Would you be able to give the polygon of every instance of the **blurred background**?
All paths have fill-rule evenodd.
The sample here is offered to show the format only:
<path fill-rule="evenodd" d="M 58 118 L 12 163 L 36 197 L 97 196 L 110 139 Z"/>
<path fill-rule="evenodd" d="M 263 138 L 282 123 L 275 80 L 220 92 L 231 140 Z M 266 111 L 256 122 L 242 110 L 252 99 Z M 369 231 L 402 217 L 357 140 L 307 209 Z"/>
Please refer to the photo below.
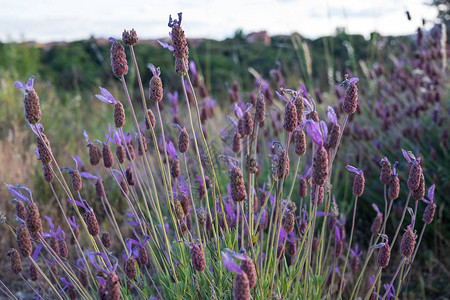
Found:
<path fill-rule="evenodd" d="M 365 170 L 367 184 L 356 228 L 367 229 L 375 215 L 371 207 L 372 202 L 384 207 L 382 187 L 378 180 L 380 159 L 387 156 L 391 162 L 400 161 L 399 170 L 402 187 L 401 197 L 393 206 L 402 208 L 407 194 L 406 184 L 408 167 L 401 155 L 402 147 L 422 158 L 427 190 L 435 182 L 437 210 L 435 221 L 427 228 L 416 268 L 411 277 L 410 299 L 448 299 L 450 295 L 448 283 L 450 261 L 445 249 L 450 248 L 449 203 L 450 187 L 449 168 L 449 87 L 448 76 L 450 3 L 446 0 L 424 1 L 288 1 L 179 1 L 88 1 L 9 1 L 0 0 L 0 166 L 0 209 L 13 219 L 14 209 L 3 183 L 22 184 L 30 187 L 41 203 L 48 203 L 47 208 L 41 207 L 41 215 L 54 215 L 52 193 L 43 183 L 41 166 L 34 153 L 34 137 L 26 126 L 23 114 L 22 95 L 11 85 L 17 80 L 24 82 L 32 75 L 36 75 L 36 91 L 40 97 L 43 115 L 42 119 L 56 156 L 63 166 L 71 164 L 71 155 L 76 154 L 86 161 L 88 152 L 81 132 L 87 130 L 92 139 L 104 137 L 105 124 L 111 121 L 111 108 L 95 99 L 99 86 L 107 87 L 114 95 L 122 95 L 118 81 L 111 72 L 108 36 L 120 39 L 123 29 L 135 28 L 141 41 L 135 48 L 145 85 L 150 80 L 151 72 L 145 66 L 149 63 L 161 67 L 165 93 L 181 89 L 179 79 L 174 71 L 172 54 L 158 44 L 157 39 L 168 41 L 168 16 L 183 11 L 183 26 L 190 45 L 190 59 L 195 61 L 210 94 L 226 114 L 230 114 L 228 89 L 236 80 L 240 85 L 245 99 L 255 86 L 255 72 L 270 81 L 274 92 L 278 85 L 276 73 L 280 72 L 287 88 L 303 88 L 317 101 L 320 118 L 325 118 L 326 106 L 331 105 L 338 110 L 343 91 L 339 86 L 347 73 L 360 78 L 360 105 L 345 132 L 345 142 L 339 152 L 341 167 L 335 171 L 336 179 L 347 163 Z M 351 210 L 346 204 L 350 199 L 350 183 L 335 185 L 334 191 L 344 214 Z M 0 236 L 0 262 L 6 261 L 6 250 L 15 243 L 10 234 Z M 9 265 L 1 264 L 0 277 L 7 276 Z M 130 68 L 128 83 L 137 81 L 134 69 Z M 132 95 L 138 93 L 137 86 L 130 86 Z M 356 235 L 363 239 L 364 233 L 357 230 Z M 134 130 L 129 121 L 125 130 Z M 224 124 L 213 129 L 217 132 L 224 128 Z"/>

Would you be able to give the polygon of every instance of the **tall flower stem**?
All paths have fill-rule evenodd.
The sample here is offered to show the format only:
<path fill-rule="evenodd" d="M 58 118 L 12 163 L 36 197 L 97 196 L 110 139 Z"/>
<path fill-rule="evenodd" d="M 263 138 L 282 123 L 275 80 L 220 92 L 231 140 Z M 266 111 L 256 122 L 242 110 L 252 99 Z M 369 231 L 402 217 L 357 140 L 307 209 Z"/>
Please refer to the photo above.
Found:
<path fill-rule="evenodd" d="M 389 291 L 394 283 L 395 280 L 401 268 L 403 270 L 404 265 L 405 261 L 405 257 L 402 257 L 402 258 L 390 282 L 390 283 L 386 289 L 386 291 L 382 298 L 382 300 L 384 300 L 386 297 Z"/>
<path fill-rule="evenodd" d="M 342 273 L 343 278 L 344 277 L 349 256 L 351 247 L 354 230 L 355 224 L 356 212 L 358 196 L 355 196 L 354 205 L 353 215 L 352 224 L 349 242 L 344 266 Z M 337 299 L 340 299 L 342 294 L 344 280 L 341 280 L 341 283 L 339 289 L 339 294 Z"/>

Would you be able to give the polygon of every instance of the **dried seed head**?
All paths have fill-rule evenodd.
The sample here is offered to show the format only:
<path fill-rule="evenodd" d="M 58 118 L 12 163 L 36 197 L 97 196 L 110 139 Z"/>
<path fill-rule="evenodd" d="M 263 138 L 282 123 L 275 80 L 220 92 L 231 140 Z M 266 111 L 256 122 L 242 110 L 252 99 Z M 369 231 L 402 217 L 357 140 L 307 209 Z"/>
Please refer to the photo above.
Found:
<path fill-rule="evenodd" d="M 312 243 L 312 253 L 317 253 L 319 248 L 319 241 L 317 237 L 314 237 Z"/>
<path fill-rule="evenodd" d="M 380 181 L 382 184 L 389 184 L 392 178 L 391 175 L 392 171 L 390 162 L 388 161 L 386 157 L 380 162 L 381 166 Z"/>
<path fill-rule="evenodd" d="M 34 264 L 35 263 L 31 263 L 30 265 L 29 272 L 29 276 L 31 281 L 37 281 L 39 277 L 39 273 L 38 270 Z"/>
<path fill-rule="evenodd" d="M 121 293 L 120 288 L 119 279 L 115 272 L 113 272 L 108 275 L 106 282 L 106 289 L 107 299 L 110 300 L 120 300 L 121 298 Z"/>
<path fill-rule="evenodd" d="M 151 109 L 148 109 L 147 112 L 148 119 L 146 116 L 145 118 L 145 122 L 147 130 L 150 130 L 150 124 L 152 128 L 154 128 L 156 123 L 156 120 L 154 114 Z M 150 119 L 150 123 L 149 125 L 149 121 Z"/>
<path fill-rule="evenodd" d="M 376 235 L 380 232 L 383 221 L 383 214 L 377 214 L 373 221 L 372 225 L 371 226 L 371 230 L 372 234 Z"/>
<path fill-rule="evenodd" d="M 101 241 L 104 247 L 108 249 L 111 247 L 111 237 L 109 232 L 102 232 L 101 239 Z"/>
<path fill-rule="evenodd" d="M 15 201 L 16 205 L 16 216 L 23 220 L 26 220 L 26 216 L 27 216 L 26 210 L 24 202 L 18 199 Z"/>
<path fill-rule="evenodd" d="M 425 209 L 422 220 L 427 224 L 431 224 L 431 223 L 433 220 L 435 213 L 436 209 L 436 205 L 434 202 L 430 202 Z"/>
<path fill-rule="evenodd" d="M 127 182 L 130 186 L 134 186 L 136 183 L 136 182 L 134 178 L 133 172 L 130 165 L 129 167 L 128 165 L 128 167 L 125 172 L 125 175 Z"/>
<path fill-rule="evenodd" d="M 189 136 L 187 131 L 186 128 L 183 128 L 180 132 L 178 138 L 178 149 L 180 153 L 185 153 L 188 151 L 189 147 Z"/>
<path fill-rule="evenodd" d="M 176 219 L 181 220 L 185 217 L 185 214 L 182 206 L 180 201 L 178 200 L 174 200 L 173 204 L 173 208 L 175 215 Z"/>
<path fill-rule="evenodd" d="M 423 173 L 421 173 L 419 184 L 418 188 L 412 191 L 412 195 L 413 199 L 418 200 L 420 200 L 424 198 L 425 194 L 425 181 Z"/>
<path fill-rule="evenodd" d="M 396 200 L 399 196 L 400 187 L 400 183 L 399 179 L 397 175 L 392 175 L 391 180 L 389 184 L 388 192 L 388 196 L 390 200 Z"/>
<path fill-rule="evenodd" d="M 353 184 L 353 193 L 354 195 L 359 197 L 363 194 L 364 190 L 365 183 L 365 179 L 363 174 L 356 174 Z"/>
<path fill-rule="evenodd" d="M 124 48 L 122 45 L 112 38 L 109 39 L 112 43 L 110 51 L 110 56 L 111 64 L 114 75 L 120 78 L 128 73 L 128 67 L 125 53 Z"/>
<path fill-rule="evenodd" d="M 129 279 L 134 279 L 137 275 L 136 260 L 132 257 L 131 257 L 126 260 L 126 261 L 124 269 L 126 274 Z"/>
<path fill-rule="evenodd" d="M 282 221 L 282 226 L 286 234 L 290 234 L 293 230 L 295 225 L 295 217 L 293 213 L 291 211 L 287 210 L 286 211 L 283 216 Z"/>
<path fill-rule="evenodd" d="M 287 131 L 289 132 L 293 132 L 297 126 L 298 125 L 297 112 L 296 107 L 293 101 L 289 101 L 286 105 L 285 107 L 284 114 L 283 128 Z"/>
<path fill-rule="evenodd" d="M 409 176 L 407 183 L 409 188 L 413 191 L 418 189 L 420 184 L 421 178 L 421 177 L 423 174 L 422 169 L 418 161 L 417 160 L 412 163 L 410 171 Z"/>
<path fill-rule="evenodd" d="M 34 233 L 42 231 L 42 222 L 40 217 L 39 210 L 35 203 L 30 201 L 27 205 L 26 210 L 27 211 L 26 218 L 26 222 L 28 230 L 32 233 Z"/>
<path fill-rule="evenodd" d="M 178 159 L 173 159 L 171 162 L 171 170 L 170 168 L 171 176 L 174 178 L 179 178 L 181 175 L 180 164 Z"/>
<path fill-rule="evenodd" d="M 408 258 L 413 254 L 415 246 L 416 240 L 416 234 L 415 234 L 410 226 L 408 226 L 407 229 L 403 235 L 401 240 L 400 249 L 401 254 L 407 258 Z"/>
<path fill-rule="evenodd" d="M 241 274 L 236 274 L 233 290 L 233 299 L 236 300 L 249 300 L 251 299 L 250 294 L 250 285 L 248 277 L 246 273 L 242 272 Z"/>
<path fill-rule="evenodd" d="M 204 255 L 201 249 L 198 245 L 192 245 L 190 252 L 192 262 L 194 269 L 200 272 L 202 272 L 205 268 L 206 264 Z"/>
<path fill-rule="evenodd" d="M 236 132 L 233 138 L 232 145 L 232 151 L 235 153 L 239 153 L 241 150 L 241 135 L 237 132 Z"/>
<path fill-rule="evenodd" d="M 249 283 L 249 288 L 252 289 L 254 288 L 256 284 L 257 276 L 255 266 L 251 258 L 247 256 L 245 260 L 242 260 L 240 267 L 240 268 L 247 276 Z"/>
<path fill-rule="evenodd" d="M 61 239 L 60 241 L 59 239 L 59 255 L 64 258 L 67 258 L 68 256 L 68 250 L 67 245 L 65 241 L 66 240 Z"/>
<path fill-rule="evenodd" d="M 358 101 L 358 89 L 356 83 L 357 82 L 351 82 L 351 80 L 350 79 L 349 85 L 346 91 L 344 99 L 344 102 L 342 106 L 342 110 L 346 113 L 348 114 L 352 114 L 356 112 Z"/>
<path fill-rule="evenodd" d="M 328 175 L 328 155 L 326 150 L 322 147 L 320 147 L 315 151 L 313 160 L 312 179 L 312 183 L 316 185 L 324 185 Z"/>
<path fill-rule="evenodd" d="M 126 155 L 126 151 L 124 146 L 119 144 L 116 148 L 116 156 L 120 164 L 123 164 L 125 160 Z"/>
<path fill-rule="evenodd" d="M 387 242 L 379 249 L 377 260 L 378 265 L 382 268 L 384 268 L 388 266 L 390 259 L 391 249 Z"/>
<path fill-rule="evenodd" d="M 11 268 L 14 274 L 18 274 L 22 272 L 22 265 L 21 261 L 20 256 L 17 250 L 13 248 L 9 249 L 9 250 L 7 254 L 10 258 L 10 262 Z"/>
<path fill-rule="evenodd" d="M 183 58 L 188 56 L 189 52 L 189 51 L 185 35 L 183 30 L 181 27 L 182 14 L 180 12 L 178 15 L 179 19 L 177 20 L 173 20 L 170 16 L 169 21 L 169 27 L 172 27 L 171 36 L 173 49 L 174 57 L 179 58 Z"/>
<path fill-rule="evenodd" d="M 247 198 L 246 190 L 245 185 L 243 178 L 243 175 L 239 167 L 235 165 L 232 165 L 228 174 L 230 179 L 231 193 L 232 200 L 236 202 L 240 202 Z"/>
<path fill-rule="evenodd" d="M 18 248 L 22 256 L 26 258 L 27 257 L 31 255 L 32 251 L 32 245 L 31 241 L 30 236 L 26 227 L 25 224 L 22 224 L 17 227 L 16 234 L 16 239 L 18 246 Z"/>
<path fill-rule="evenodd" d="M 333 149 L 336 147 L 340 134 L 340 129 L 341 131 L 339 124 L 333 124 L 330 131 L 328 135 L 328 138 L 326 143 L 326 147 L 329 149 Z"/>
<path fill-rule="evenodd" d="M 323 204 L 324 198 L 324 186 L 322 185 L 312 185 L 311 190 L 311 194 L 314 200 L 313 199 L 314 203 L 318 206 L 320 206 Z M 316 189 L 317 191 L 317 201 L 316 198 Z"/>
<path fill-rule="evenodd" d="M 92 144 L 88 144 L 89 150 L 89 157 L 90 163 L 93 167 L 94 166 L 98 165 L 100 161 L 101 155 L 100 151 L 98 147 Z"/>
<path fill-rule="evenodd" d="M 52 155 L 50 143 L 47 137 L 44 133 L 41 133 L 42 139 L 41 139 L 40 135 L 36 136 L 36 144 L 38 149 L 39 159 L 44 164 L 50 164 L 52 160 Z"/>
<path fill-rule="evenodd" d="M 306 138 L 305 134 L 303 130 L 296 130 L 294 133 L 294 143 L 295 153 L 300 156 L 303 156 L 306 152 Z"/>
<path fill-rule="evenodd" d="M 154 72 L 152 77 L 150 81 L 149 93 L 150 95 L 150 100 L 154 102 L 158 102 L 162 100 L 163 94 L 163 90 L 161 78 L 160 78 L 158 73 Z"/>
<path fill-rule="evenodd" d="M 79 171 L 77 170 L 73 170 L 73 172 L 71 172 L 71 179 L 72 187 L 74 191 L 80 191 L 82 188 L 82 179 Z"/>
<path fill-rule="evenodd" d="M 94 213 L 91 209 L 90 211 L 88 211 L 83 214 L 83 218 L 86 224 L 89 234 L 90 234 L 95 237 L 96 236 L 99 234 L 99 229 L 98 222 Z"/>
<path fill-rule="evenodd" d="M 42 170 L 43 168 L 43 176 L 45 181 L 48 182 L 53 182 L 54 178 L 54 174 L 53 169 L 51 164 L 44 164 Z"/>
<path fill-rule="evenodd" d="M 102 149 L 103 161 L 105 168 L 112 168 L 114 165 L 114 159 L 112 151 L 109 145 L 104 143 Z"/>
<path fill-rule="evenodd" d="M 138 39 L 136 31 L 133 29 L 132 28 L 129 32 L 125 30 L 124 31 L 122 34 L 122 41 L 123 41 L 125 45 L 131 46 L 136 44 L 138 41 Z"/>
<path fill-rule="evenodd" d="M 264 94 L 262 93 L 258 93 L 258 94 L 255 107 L 255 120 L 258 122 L 263 123 L 265 119 L 265 105 Z"/>
<path fill-rule="evenodd" d="M 28 88 L 24 94 L 24 100 L 23 98 L 24 105 L 24 109 L 25 117 L 28 122 L 33 125 L 37 124 L 40 120 L 41 118 L 40 101 L 38 96 L 35 90 L 31 87 L 32 88 Z"/>
<path fill-rule="evenodd" d="M 335 248 L 335 257 L 337 258 L 341 256 L 343 247 L 343 243 L 342 240 L 338 240 L 340 241 L 336 241 Z"/>
<path fill-rule="evenodd" d="M 119 101 L 118 100 L 115 104 L 114 109 L 114 119 L 115 127 L 118 128 L 122 128 L 125 124 L 125 113 L 123 104 Z"/>
<path fill-rule="evenodd" d="M 299 179 L 298 190 L 298 194 L 299 198 L 303 198 L 302 199 L 306 198 L 307 194 L 307 186 L 308 186 L 306 178 L 302 177 Z"/>

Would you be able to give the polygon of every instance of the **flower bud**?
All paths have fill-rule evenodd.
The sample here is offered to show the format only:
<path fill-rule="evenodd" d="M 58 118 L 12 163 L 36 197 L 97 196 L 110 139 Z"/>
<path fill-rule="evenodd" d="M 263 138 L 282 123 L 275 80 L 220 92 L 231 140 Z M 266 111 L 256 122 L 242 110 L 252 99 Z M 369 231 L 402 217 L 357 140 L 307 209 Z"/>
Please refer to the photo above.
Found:
<path fill-rule="evenodd" d="M 53 182 L 54 178 L 54 174 L 53 169 L 51 164 L 44 164 L 42 170 L 43 168 L 43 176 L 45 181 L 48 182 Z"/>
<path fill-rule="evenodd" d="M 129 279 L 134 279 L 137 275 L 136 260 L 132 257 L 131 257 L 126 260 L 126 261 L 124 269 L 125 269 L 125 273 Z"/>
<path fill-rule="evenodd" d="M 418 189 L 420 184 L 421 179 L 421 175 L 423 175 L 422 169 L 418 161 L 414 161 L 411 166 L 411 167 L 407 184 L 408 184 L 408 187 L 413 191 Z"/>
<path fill-rule="evenodd" d="M 340 133 L 340 128 L 339 124 L 335 123 L 337 124 L 333 124 L 330 131 L 328 135 L 328 138 L 326 143 L 326 147 L 329 149 L 334 149 L 337 145 L 339 139 Z"/>
<path fill-rule="evenodd" d="M 317 237 L 314 237 L 312 243 L 312 253 L 317 253 L 319 249 L 319 241 Z"/>
<path fill-rule="evenodd" d="M 189 147 L 189 136 L 187 131 L 186 128 L 183 128 L 180 132 L 178 138 L 178 149 L 180 153 L 185 153 L 188 151 Z"/>
<path fill-rule="evenodd" d="M 303 198 L 302 199 L 306 198 L 307 194 L 307 180 L 303 177 L 302 176 L 299 180 L 298 189 L 298 194 L 299 198 Z"/>
<path fill-rule="evenodd" d="M 26 220 L 26 216 L 27 216 L 26 210 L 24 202 L 18 199 L 15 201 L 16 205 L 16 216 L 23 220 Z"/>
<path fill-rule="evenodd" d="M 98 147 L 92 144 L 88 144 L 89 150 L 89 156 L 90 164 L 93 166 L 95 166 L 99 164 L 101 155 L 100 151 Z"/>
<path fill-rule="evenodd" d="M 25 258 L 30 256 L 32 252 L 32 245 L 31 241 L 30 236 L 26 227 L 25 224 L 22 224 L 17 227 L 16 234 L 16 239 L 20 253 L 21 253 L 22 257 L 26 257 Z"/>
<path fill-rule="evenodd" d="M 114 165 L 114 159 L 112 151 L 108 144 L 105 144 L 104 142 L 102 150 L 103 161 L 105 168 L 112 168 Z"/>
<path fill-rule="evenodd" d="M 38 270 L 34 264 L 35 263 L 31 263 L 30 265 L 29 272 L 29 276 L 31 281 L 37 281 L 39 277 L 39 273 Z"/>
<path fill-rule="evenodd" d="M 134 186 L 136 183 L 136 182 L 134 178 L 133 172 L 130 165 L 129 167 L 128 165 L 128 167 L 125 172 L 125 175 L 127 182 L 130 186 Z"/>
<path fill-rule="evenodd" d="M 189 51 L 185 35 L 183 30 L 181 27 L 181 20 L 182 16 L 180 12 L 178 15 L 179 19 L 177 20 L 173 20 L 173 22 L 171 16 L 169 20 L 169 25 L 172 29 L 171 33 L 171 37 L 173 45 L 173 53 L 176 58 L 183 58 L 188 56 L 189 52 Z"/>
<path fill-rule="evenodd" d="M 111 237 L 109 232 L 103 232 L 101 236 L 101 241 L 104 247 L 108 249 L 111 247 Z"/>
<path fill-rule="evenodd" d="M 146 116 L 145 118 L 145 122 L 147 130 L 149 130 L 151 125 L 152 128 L 154 128 L 156 123 L 156 120 L 154 115 L 151 109 L 148 109 L 147 112 L 148 119 Z M 149 122 L 150 119 L 150 125 L 148 122 Z"/>
<path fill-rule="evenodd" d="M 291 211 L 287 210 L 286 211 L 283 216 L 282 221 L 282 226 L 286 234 L 290 234 L 293 230 L 295 225 L 295 217 L 293 213 Z"/>
<path fill-rule="evenodd" d="M 335 248 L 335 257 L 337 258 L 341 256 L 343 247 L 343 243 L 342 240 L 338 240 L 340 241 L 336 241 Z"/>
<path fill-rule="evenodd" d="M 290 166 L 289 165 L 290 160 L 286 150 L 284 149 L 283 149 L 277 154 L 276 159 L 276 167 L 277 165 L 276 174 L 277 178 L 286 180 L 289 175 Z"/>
<path fill-rule="evenodd" d="M 357 82 L 350 82 L 345 94 L 343 106 L 342 104 L 342 110 L 349 115 L 355 113 L 356 109 L 357 109 L 358 99 L 358 89 L 356 83 Z"/>
<path fill-rule="evenodd" d="M 178 159 L 173 159 L 171 162 L 171 169 L 170 167 L 171 176 L 174 178 L 179 178 L 181 175 L 180 164 Z"/>
<path fill-rule="evenodd" d="M 136 44 L 138 41 L 138 39 L 136 31 L 133 29 L 132 28 L 129 32 L 125 30 L 123 31 L 122 36 L 122 41 L 123 41 L 125 45 L 131 46 Z"/>
<path fill-rule="evenodd" d="M 190 252 L 192 262 L 194 269 L 200 272 L 202 272 L 205 268 L 206 264 L 204 255 L 201 249 L 198 245 L 192 245 Z"/>
<path fill-rule="evenodd" d="M 116 156 L 120 164 L 123 164 L 125 160 L 126 155 L 126 151 L 124 146 L 119 144 L 116 148 Z"/>
<path fill-rule="evenodd" d="M 381 166 L 380 181 L 382 184 L 389 184 L 392 178 L 391 175 L 392 171 L 391 169 L 391 165 L 387 158 L 385 158 L 380 162 Z"/>
<path fill-rule="evenodd" d="M 250 286 L 248 277 L 246 273 L 242 272 L 241 274 L 236 274 L 233 290 L 233 299 L 236 300 L 250 300 Z"/>
<path fill-rule="evenodd" d="M 86 224 L 89 234 L 90 234 L 94 237 L 98 235 L 99 233 L 99 229 L 98 222 L 94 213 L 91 209 L 90 211 L 85 212 L 82 216 Z"/>
<path fill-rule="evenodd" d="M 114 75 L 120 78 L 128 73 L 128 66 L 124 49 L 124 47 L 114 39 L 110 38 L 110 40 L 112 43 L 110 51 L 110 54 L 111 64 Z"/>
<path fill-rule="evenodd" d="M 183 58 L 175 58 L 175 72 L 179 75 L 184 76 L 189 69 L 189 65 L 188 58 L 187 56 Z"/>
<path fill-rule="evenodd" d="M 257 278 L 255 266 L 251 258 L 247 256 L 245 260 L 242 260 L 240 267 L 242 271 L 246 274 L 249 282 L 249 288 L 252 289 L 255 287 Z"/>
<path fill-rule="evenodd" d="M 118 128 L 122 128 L 125 124 L 125 113 L 123 105 L 120 101 L 118 101 L 115 103 L 114 110 L 114 119 L 115 127 Z"/>
<path fill-rule="evenodd" d="M 231 196 L 233 201 L 236 202 L 240 202 L 247 198 L 246 190 L 242 172 L 238 166 L 233 165 L 230 170 L 229 173 L 230 182 L 231 190 Z"/>
<path fill-rule="evenodd" d="M 436 209 L 436 205 L 434 202 L 430 202 L 425 209 L 422 220 L 423 220 L 423 222 L 430 225 L 433 220 L 435 213 Z"/>
<path fill-rule="evenodd" d="M 70 238 L 70 243 L 71 245 L 75 245 L 77 240 L 78 240 L 80 232 L 78 228 L 74 227 L 72 227 L 73 233 Z"/>
<path fill-rule="evenodd" d="M 146 153 L 148 150 L 147 144 L 147 140 L 145 136 L 143 135 L 141 135 L 142 142 L 142 146 L 141 147 L 141 142 L 138 137 L 137 144 L 138 142 L 138 154 L 139 156 L 143 156 L 145 151 Z"/>
<path fill-rule="evenodd" d="M 150 95 L 150 100 L 154 102 L 158 102 L 162 100 L 163 94 L 163 90 L 161 78 L 160 78 L 158 73 L 156 72 L 154 72 L 152 77 L 150 81 L 149 93 Z"/>
<path fill-rule="evenodd" d="M 34 233 L 38 232 L 42 230 L 42 222 L 40 217 L 39 210 L 38 208 L 34 202 L 29 202 L 26 207 L 27 213 L 26 218 L 26 222 L 28 230 L 32 233 Z"/>
<path fill-rule="evenodd" d="M 287 252 L 286 252 L 288 256 L 293 257 L 295 256 L 297 250 L 296 243 L 292 241 L 292 242 L 288 240 L 287 243 Z"/>
<path fill-rule="evenodd" d="M 354 195 L 359 197 L 363 194 L 364 190 L 365 183 L 365 179 L 363 174 L 356 174 L 353 184 L 353 193 Z"/>
<path fill-rule="evenodd" d="M 50 143 L 46 135 L 42 133 L 41 132 L 42 139 L 41 139 L 40 135 L 36 136 L 36 144 L 38 149 L 39 159 L 44 164 L 50 164 L 52 160 L 52 155 Z"/>
<path fill-rule="evenodd" d="M 59 255 L 59 248 L 58 241 L 55 237 L 51 237 L 49 241 L 49 245 L 52 250 L 58 255 Z"/>
<path fill-rule="evenodd" d="M 313 160 L 312 179 L 312 183 L 316 185 L 324 185 L 328 175 L 328 155 L 326 151 L 322 146 L 315 151 Z"/>
<path fill-rule="evenodd" d="M 416 236 L 411 227 L 409 226 L 408 225 L 407 229 L 403 235 L 401 241 L 400 246 L 400 250 L 401 254 L 407 258 L 408 258 L 413 254 L 415 246 L 416 240 Z"/>
<path fill-rule="evenodd" d="M 320 206 L 323 204 L 324 196 L 324 186 L 322 185 L 312 185 L 311 190 L 311 194 L 313 198 L 314 204 L 318 205 L 316 206 Z M 317 194 L 317 199 L 316 196 L 316 192 Z M 317 193 L 316 191 L 317 189 Z"/>
<path fill-rule="evenodd" d="M 256 121 L 261 123 L 264 122 L 265 118 L 265 104 L 264 97 L 263 93 L 258 93 L 258 94 L 255 107 L 255 119 Z"/>
<path fill-rule="evenodd" d="M 82 179 L 79 171 L 77 170 L 73 170 L 73 172 L 71 172 L 71 179 L 72 187 L 74 191 L 80 191 L 82 188 Z"/>
<path fill-rule="evenodd" d="M 67 244 L 66 244 L 65 240 L 61 239 L 60 241 L 59 239 L 58 249 L 59 247 L 59 255 L 64 258 L 67 258 L 69 253 L 68 252 Z"/>
<path fill-rule="evenodd" d="M 24 111 L 26 120 L 32 125 L 38 124 L 41 118 L 40 101 L 38 96 L 34 88 L 29 88 L 25 94 L 24 95 L 24 100 L 23 98 L 24 106 Z"/>
<path fill-rule="evenodd" d="M 97 197 L 101 198 L 102 196 L 103 198 L 104 194 L 101 180 L 100 178 L 98 179 L 97 180 L 95 184 L 95 190 Z"/>
<path fill-rule="evenodd" d="M 126 151 L 126 156 L 129 161 L 131 161 L 135 159 L 135 154 L 133 141 L 131 139 L 130 141 L 126 143 L 126 148 L 127 146 L 128 151 Z"/>
<path fill-rule="evenodd" d="M 294 101 L 294 104 L 296 108 L 297 116 L 297 121 L 300 126 L 302 123 L 304 109 L 303 98 L 301 97 L 296 97 Z"/>
<path fill-rule="evenodd" d="M 390 259 L 391 250 L 390 247 L 387 242 L 379 249 L 377 260 L 378 265 L 382 268 L 384 268 L 388 266 Z"/>
<path fill-rule="evenodd" d="M 232 145 L 232 151 L 235 153 L 239 153 L 241 150 L 241 135 L 237 132 L 236 132 L 233 138 Z"/>
<path fill-rule="evenodd" d="M 371 230 L 372 234 L 376 235 L 380 232 L 383 221 L 383 214 L 377 214 L 377 216 L 375 217 L 371 226 Z"/>
<path fill-rule="evenodd" d="M 182 220 L 185 216 L 185 214 L 182 206 L 180 201 L 178 200 L 174 200 L 173 207 L 176 219 L 178 220 Z"/>
<path fill-rule="evenodd" d="M 106 282 L 106 287 L 107 299 L 114 300 L 120 300 L 121 298 L 121 293 L 120 288 L 119 279 L 115 272 L 113 272 L 108 275 Z"/>
<path fill-rule="evenodd" d="M 400 182 L 398 177 L 399 176 L 393 175 L 389 184 L 388 193 L 388 198 L 391 200 L 396 200 L 399 196 L 400 186 Z"/>
<path fill-rule="evenodd" d="M 289 132 L 293 132 L 297 126 L 298 125 L 297 112 L 296 107 L 293 101 L 289 101 L 286 105 L 285 107 L 284 114 L 283 128 L 287 131 Z"/>
<path fill-rule="evenodd" d="M 425 194 L 425 182 L 423 173 L 421 173 L 419 184 L 418 188 L 412 191 L 412 195 L 413 199 L 418 200 L 420 200 L 424 198 Z"/>
<path fill-rule="evenodd" d="M 303 130 L 296 130 L 294 133 L 294 143 L 295 153 L 300 156 L 303 156 L 306 152 L 306 138 L 305 134 Z"/>

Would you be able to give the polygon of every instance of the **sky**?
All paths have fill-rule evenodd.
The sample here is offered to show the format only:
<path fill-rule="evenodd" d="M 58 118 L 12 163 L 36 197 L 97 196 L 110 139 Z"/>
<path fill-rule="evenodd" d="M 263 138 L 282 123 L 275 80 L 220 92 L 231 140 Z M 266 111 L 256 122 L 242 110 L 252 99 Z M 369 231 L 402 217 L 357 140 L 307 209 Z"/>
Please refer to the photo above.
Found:
<path fill-rule="evenodd" d="M 375 30 L 385 35 L 400 35 L 414 33 L 424 18 L 432 21 L 436 15 L 435 9 L 424 4 L 430 0 L 271 0 L 198 0 L 194 1 L 182 0 L 120 0 L 77 0 L 73 1 L 59 0 L 0 0 L 0 42 L 21 41 L 35 41 L 39 42 L 68 41 L 87 39 L 92 35 L 96 37 L 112 37 L 120 38 L 123 30 L 134 28 L 141 39 L 166 37 L 169 31 L 167 26 L 169 14 L 175 16 L 179 12 L 184 12 L 182 25 L 188 37 L 196 38 L 200 37 L 220 39 L 233 36 L 237 29 L 242 29 L 246 33 L 265 30 L 271 35 L 286 34 L 297 32 L 309 38 L 314 38 L 335 33 L 336 27 L 344 27 L 348 33 L 368 35 Z M 412 20 L 408 22 L 405 11 L 410 11 Z"/>

